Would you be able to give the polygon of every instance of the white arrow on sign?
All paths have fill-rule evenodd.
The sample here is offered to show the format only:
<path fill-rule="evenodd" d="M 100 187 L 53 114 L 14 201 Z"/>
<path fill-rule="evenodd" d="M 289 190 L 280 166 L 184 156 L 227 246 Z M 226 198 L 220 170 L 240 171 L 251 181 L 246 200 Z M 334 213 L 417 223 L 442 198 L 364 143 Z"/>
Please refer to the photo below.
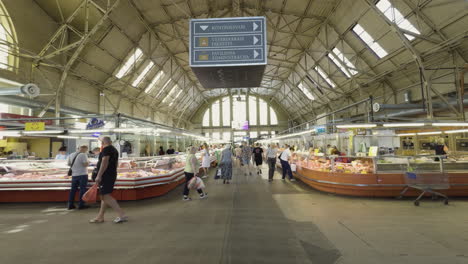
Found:
<path fill-rule="evenodd" d="M 253 26 L 253 30 L 255 31 L 258 27 L 258 26 L 254 21 Z"/>
<path fill-rule="evenodd" d="M 254 36 L 253 39 L 253 43 L 254 45 L 260 40 Z"/>
<path fill-rule="evenodd" d="M 258 57 L 259 55 L 259 54 L 255 49 L 254 51 L 254 58 Z"/>
<path fill-rule="evenodd" d="M 204 25 L 199 27 L 204 31 L 210 26 Z"/>

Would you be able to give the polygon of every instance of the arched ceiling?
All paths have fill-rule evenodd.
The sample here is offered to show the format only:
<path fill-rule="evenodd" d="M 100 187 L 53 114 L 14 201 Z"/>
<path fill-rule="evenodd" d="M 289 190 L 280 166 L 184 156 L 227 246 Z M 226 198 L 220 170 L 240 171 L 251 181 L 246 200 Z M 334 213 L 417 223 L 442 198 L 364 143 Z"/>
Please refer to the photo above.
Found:
<path fill-rule="evenodd" d="M 199 107 L 207 103 L 207 99 L 229 93 L 227 89 L 203 89 L 188 65 L 188 27 L 190 18 L 249 16 L 263 16 L 267 17 L 268 61 L 261 87 L 246 89 L 242 91 L 268 97 L 280 104 L 292 119 L 301 122 L 327 110 L 332 110 L 370 95 L 379 96 L 385 101 L 392 99 L 397 102 L 397 94 L 406 87 L 417 86 L 421 80 L 418 68 L 440 68 L 438 73 L 430 72 L 432 78 L 444 73 L 444 67 L 466 64 L 468 56 L 467 29 L 468 19 L 466 1 L 410 0 L 390 1 L 422 34 L 413 34 L 414 40 L 405 39 L 404 34 L 412 34 L 392 24 L 376 7 L 376 1 L 369 0 L 121 0 L 33 0 L 60 25 L 66 23 L 71 31 L 69 41 L 85 39 L 81 51 L 74 46 L 56 53 L 69 53 L 67 66 L 62 69 L 96 84 L 119 96 L 114 103 L 117 108 L 121 99 L 129 100 L 140 105 L 168 112 L 173 117 L 189 120 Z M 379 59 L 351 29 L 358 21 L 389 54 Z M 358 73 L 348 78 L 327 56 L 337 46 L 354 65 Z M 114 76 L 130 52 L 137 47 L 142 49 L 144 59 L 126 76 L 120 79 Z M 160 96 L 155 97 L 169 78 L 183 88 L 183 92 L 171 106 L 161 100 L 170 89 L 163 90 Z M 157 66 L 138 88 L 130 84 L 143 69 L 149 58 Z M 144 92 L 146 86 L 160 69 L 167 73 L 149 94 Z M 332 87 L 314 70 L 316 66 L 320 67 L 337 87 Z M 298 86 L 301 82 L 316 100 L 309 100 Z M 88 12 L 76 11 L 82 3 L 88 3 Z M 70 63 L 74 55 L 78 57 Z M 96 31 L 89 34 L 95 27 Z M 67 21 L 74 14 L 74 18 Z"/>

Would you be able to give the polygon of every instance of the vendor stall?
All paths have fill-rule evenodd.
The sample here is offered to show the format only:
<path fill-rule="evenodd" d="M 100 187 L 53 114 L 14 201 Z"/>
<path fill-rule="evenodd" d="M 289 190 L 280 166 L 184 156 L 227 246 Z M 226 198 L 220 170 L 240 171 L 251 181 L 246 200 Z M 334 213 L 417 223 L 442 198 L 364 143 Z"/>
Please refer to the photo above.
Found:
<path fill-rule="evenodd" d="M 30 161 L 22 160 L 0 160 L 0 202 L 52 202 L 67 201 L 71 183 L 71 178 L 66 176 L 68 168 L 65 161 L 53 160 Z M 119 161 L 118 175 L 115 185 L 115 189 L 112 195 L 119 200 L 138 200 L 163 195 L 185 182 L 184 172 L 185 160 L 185 155 L 180 154 L 176 155 L 172 155 L 152 157 L 141 157 L 129 159 L 123 159 Z M 91 159 L 91 165 L 89 169 L 90 174 L 96 163 L 96 160 Z M 201 161 L 201 155 L 197 153 L 197 158 Z M 90 181 L 88 184 L 90 186 L 94 183 Z M 212 162 L 216 159 L 211 156 Z"/>

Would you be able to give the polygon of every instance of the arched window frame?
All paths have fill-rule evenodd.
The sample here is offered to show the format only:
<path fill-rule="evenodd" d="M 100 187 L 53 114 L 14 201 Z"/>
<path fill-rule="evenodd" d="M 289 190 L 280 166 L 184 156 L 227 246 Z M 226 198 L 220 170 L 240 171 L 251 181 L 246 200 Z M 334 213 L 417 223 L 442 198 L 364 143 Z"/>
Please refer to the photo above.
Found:
<path fill-rule="evenodd" d="M 18 52 L 18 42 L 16 32 L 13 23 L 9 14 L 3 3 L 0 0 L 0 26 L 5 30 L 6 40 L 0 39 L 0 49 L 6 51 L 7 55 L 7 60 L 6 64 L 1 63 L 0 67 L 0 71 L 1 70 L 17 71 L 18 67 L 18 58 L 16 55 Z"/>

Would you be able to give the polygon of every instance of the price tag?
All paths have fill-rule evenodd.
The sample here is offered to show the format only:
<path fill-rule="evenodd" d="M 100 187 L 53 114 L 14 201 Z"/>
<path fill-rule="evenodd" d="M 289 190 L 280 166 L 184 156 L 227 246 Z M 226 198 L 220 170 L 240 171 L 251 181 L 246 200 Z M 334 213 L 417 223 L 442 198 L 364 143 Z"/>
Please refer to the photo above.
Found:
<path fill-rule="evenodd" d="M 28 122 L 26 123 L 25 124 L 25 131 L 41 131 L 45 130 L 45 123 L 43 122 Z"/>

